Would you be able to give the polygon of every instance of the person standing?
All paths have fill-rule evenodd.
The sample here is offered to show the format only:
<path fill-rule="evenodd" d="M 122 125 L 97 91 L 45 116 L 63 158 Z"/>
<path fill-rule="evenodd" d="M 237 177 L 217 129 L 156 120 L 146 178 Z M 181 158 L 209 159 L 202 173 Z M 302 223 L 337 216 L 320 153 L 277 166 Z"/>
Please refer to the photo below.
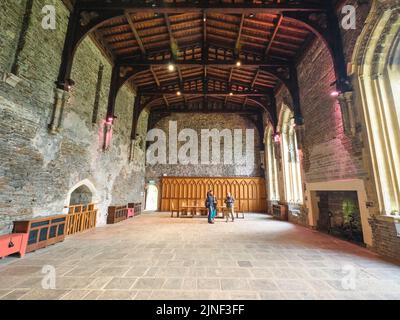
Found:
<path fill-rule="evenodd" d="M 214 224 L 214 220 L 216 207 L 215 202 L 216 200 L 214 196 L 213 195 L 213 191 L 211 190 L 210 189 L 207 193 L 207 197 L 205 203 L 205 205 L 208 210 L 208 223 L 213 224 Z"/>
<path fill-rule="evenodd" d="M 232 196 L 230 192 L 228 192 L 226 197 L 225 202 L 227 209 L 228 210 L 224 211 L 227 224 L 229 220 L 229 216 L 231 216 L 232 220 L 233 223 L 234 221 L 234 204 L 235 200 L 233 196 Z"/>

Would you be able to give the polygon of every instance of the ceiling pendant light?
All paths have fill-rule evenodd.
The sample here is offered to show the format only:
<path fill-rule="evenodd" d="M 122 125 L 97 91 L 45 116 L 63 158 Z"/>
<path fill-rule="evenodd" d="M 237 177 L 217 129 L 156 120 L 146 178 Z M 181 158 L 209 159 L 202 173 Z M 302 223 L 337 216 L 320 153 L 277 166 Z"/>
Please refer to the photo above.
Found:
<path fill-rule="evenodd" d="M 169 63 L 168 66 L 168 70 L 171 72 L 175 71 L 175 65 L 173 63 Z"/>

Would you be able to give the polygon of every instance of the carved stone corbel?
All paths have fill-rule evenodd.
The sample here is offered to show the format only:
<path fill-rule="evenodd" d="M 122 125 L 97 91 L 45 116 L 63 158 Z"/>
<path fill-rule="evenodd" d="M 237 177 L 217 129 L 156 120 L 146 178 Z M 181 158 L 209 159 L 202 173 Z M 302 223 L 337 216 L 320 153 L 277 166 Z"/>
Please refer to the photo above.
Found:
<path fill-rule="evenodd" d="M 273 145 L 275 158 L 279 163 L 281 159 L 281 142 L 273 141 L 272 147 Z"/>
<path fill-rule="evenodd" d="M 113 124 L 109 122 L 106 122 L 104 126 L 104 134 L 103 149 L 104 151 L 108 151 L 110 147 L 111 143 L 111 137 Z"/>
<path fill-rule="evenodd" d="M 93 20 L 99 17 L 99 15 L 98 13 L 93 11 L 89 12 L 88 11 L 84 11 L 80 13 L 80 23 L 82 27 L 86 26 Z"/>
<path fill-rule="evenodd" d="M 131 139 L 130 147 L 129 152 L 129 162 L 133 162 L 135 154 L 134 149 L 135 151 L 135 139 Z"/>
<path fill-rule="evenodd" d="M 347 92 L 342 93 L 338 96 L 338 100 L 340 105 L 342 116 L 343 126 L 345 134 L 354 137 L 356 134 L 356 120 L 354 108 L 354 94 L 351 90 Z"/>
<path fill-rule="evenodd" d="M 143 146 L 144 141 L 142 136 L 138 134 L 137 134 L 135 139 L 132 139 L 131 142 L 130 149 L 129 160 L 131 163 L 134 159 L 135 155 L 135 151 L 136 149 L 141 150 L 143 150 L 144 144 Z"/>
<path fill-rule="evenodd" d="M 304 148 L 305 132 L 305 125 L 303 124 L 301 125 L 296 125 L 295 129 L 297 142 L 297 148 L 298 150 L 302 150 Z"/>
<path fill-rule="evenodd" d="M 5 72 L 2 74 L 1 81 L 5 83 L 6 83 L 12 87 L 15 88 L 22 80 L 21 78 L 14 74 L 9 72 Z"/>
<path fill-rule="evenodd" d="M 62 122 L 64 110 L 65 105 L 67 100 L 68 100 L 69 94 L 68 92 L 61 89 L 56 88 L 52 115 L 50 124 L 49 125 L 49 132 L 52 134 L 57 134 L 61 129 Z"/>

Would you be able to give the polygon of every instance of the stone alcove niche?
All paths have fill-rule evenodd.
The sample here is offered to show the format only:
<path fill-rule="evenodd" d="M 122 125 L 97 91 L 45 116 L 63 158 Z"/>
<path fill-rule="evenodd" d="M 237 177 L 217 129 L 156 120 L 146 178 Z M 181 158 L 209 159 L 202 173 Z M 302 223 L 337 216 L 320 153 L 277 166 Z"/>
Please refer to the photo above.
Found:
<path fill-rule="evenodd" d="M 87 205 L 91 203 L 92 199 L 92 193 L 90 189 L 85 185 L 81 185 L 81 186 L 74 190 L 71 194 L 70 202 L 69 204 L 70 206 L 79 205 Z"/>
<path fill-rule="evenodd" d="M 97 195 L 97 191 L 95 187 L 91 181 L 86 179 L 74 185 L 68 192 L 64 207 L 76 205 L 86 205 L 90 203 L 98 203 Z"/>

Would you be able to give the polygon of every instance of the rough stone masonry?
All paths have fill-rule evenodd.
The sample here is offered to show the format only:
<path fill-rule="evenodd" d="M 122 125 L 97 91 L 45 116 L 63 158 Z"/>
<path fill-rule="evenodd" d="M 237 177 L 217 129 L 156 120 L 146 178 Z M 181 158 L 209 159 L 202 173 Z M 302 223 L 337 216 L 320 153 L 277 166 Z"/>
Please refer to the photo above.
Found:
<path fill-rule="evenodd" d="M 56 135 L 49 135 L 48 130 L 54 99 L 54 82 L 57 77 L 69 13 L 61 1 L 50 1 L 38 0 L 34 2 L 24 37 L 23 46 L 19 49 L 18 58 L 15 57 L 23 24 L 27 1 L 1 1 L 1 12 L 0 27 L 1 31 L 0 69 L 1 73 L 10 72 L 13 64 L 16 60 L 18 75 L 22 80 L 15 88 L 1 81 L 0 83 L 0 234 L 9 232 L 13 221 L 38 215 L 45 215 L 62 213 L 67 200 L 67 195 L 71 188 L 86 178 L 95 186 L 95 198 L 100 212 L 99 223 L 104 223 L 108 205 L 142 201 L 142 192 L 144 188 L 144 150 L 136 150 L 134 160 L 129 162 L 130 134 L 135 93 L 127 86 L 122 89 L 117 99 L 116 108 L 117 119 L 115 123 L 111 149 L 106 152 L 102 151 L 102 139 L 111 73 L 111 65 L 89 38 L 85 39 L 78 49 L 73 67 L 72 76 L 76 84 L 70 94 L 63 116 L 62 130 Z M 57 12 L 57 30 L 45 30 L 41 29 L 42 9 L 45 4 L 54 4 Z M 147 129 L 147 116 L 141 117 L 140 134 L 144 135 Z M 99 87 L 99 69 L 103 65 L 103 78 Z M 97 112 L 96 122 L 92 124 L 93 112 Z M 97 111 L 95 102 L 96 90 L 98 94 Z"/>

